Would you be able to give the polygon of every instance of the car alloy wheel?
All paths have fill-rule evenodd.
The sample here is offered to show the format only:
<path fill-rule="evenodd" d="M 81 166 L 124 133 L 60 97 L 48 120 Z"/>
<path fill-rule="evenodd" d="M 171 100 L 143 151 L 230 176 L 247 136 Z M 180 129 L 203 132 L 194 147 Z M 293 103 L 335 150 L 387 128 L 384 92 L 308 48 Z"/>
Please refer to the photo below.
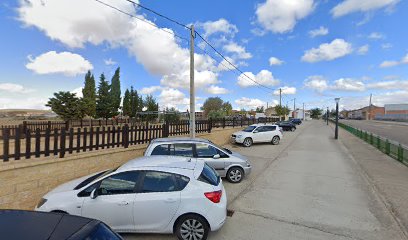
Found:
<path fill-rule="evenodd" d="M 280 140 L 281 139 L 277 136 L 274 136 L 272 140 L 272 144 L 274 145 L 278 145 Z"/>
<path fill-rule="evenodd" d="M 227 174 L 227 179 L 232 183 L 239 183 L 242 179 L 244 174 L 242 170 L 243 169 L 237 168 L 239 167 L 234 167 L 230 169 Z"/>
<path fill-rule="evenodd" d="M 177 226 L 177 231 L 176 233 L 178 238 L 182 240 L 188 240 L 192 239 L 199 240 L 203 240 L 207 239 L 208 231 L 209 233 L 209 228 L 206 223 L 204 219 L 202 217 L 194 215 L 188 215 L 184 217 L 183 217 Z"/>
<path fill-rule="evenodd" d="M 250 138 L 245 138 L 243 144 L 245 147 L 250 147 L 252 144 L 252 139 Z"/>

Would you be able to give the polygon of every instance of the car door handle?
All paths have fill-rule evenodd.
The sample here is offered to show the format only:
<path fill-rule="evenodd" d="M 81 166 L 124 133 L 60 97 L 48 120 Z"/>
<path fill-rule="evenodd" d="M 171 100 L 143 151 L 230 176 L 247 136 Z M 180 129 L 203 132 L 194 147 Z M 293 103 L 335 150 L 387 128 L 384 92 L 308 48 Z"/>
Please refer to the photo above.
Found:
<path fill-rule="evenodd" d="M 129 204 L 129 202 L 125 201 L 123 201 L 117 204 L 120 206 L 124 206 Z"/>
<path fill-rule="evenodd" d="M 173 198 L 169 198 L 165 200 L 163 200 L 167 203 L 172 203 L 177 201 L 177 199 Z"/>

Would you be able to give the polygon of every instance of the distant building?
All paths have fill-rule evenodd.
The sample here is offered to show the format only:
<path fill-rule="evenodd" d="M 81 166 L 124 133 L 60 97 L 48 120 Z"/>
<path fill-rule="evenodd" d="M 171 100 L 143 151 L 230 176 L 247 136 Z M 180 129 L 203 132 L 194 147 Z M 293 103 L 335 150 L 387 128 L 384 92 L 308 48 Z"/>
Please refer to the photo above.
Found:
<path fill-rule="evenodd" d="M 384 107 L 380 107 L 373 105 L 370 106 L 372 107 L 368 106 L 364 107 L 359 109 L 348 111 L 348 118 L 350 119 L 369 120 L 373 120 L 376 116 L 385 114 L 385 109 Z"/>
<path fill-rule="evenodd" d="M 292 117 L 295 118 L 303 119 L 307 120 L 311 120 L 311 114 L 309 110 L 302 111 L 304 110 L 302 109 L 296 109 L 296 110 L 292 112 Z"/>
<path fill-rule="evenodd" d="M 277 115 L 276 111 L 274 107 L 270 107 L 266 109 L 265 110 L 265 116 L 268 117 L 277 116 Z"/>
<path fill-rule="evenodd" d="M 385 114 L 408 114 L 408 104 L 385 104 L 384 109 L 385 107 Z"/>

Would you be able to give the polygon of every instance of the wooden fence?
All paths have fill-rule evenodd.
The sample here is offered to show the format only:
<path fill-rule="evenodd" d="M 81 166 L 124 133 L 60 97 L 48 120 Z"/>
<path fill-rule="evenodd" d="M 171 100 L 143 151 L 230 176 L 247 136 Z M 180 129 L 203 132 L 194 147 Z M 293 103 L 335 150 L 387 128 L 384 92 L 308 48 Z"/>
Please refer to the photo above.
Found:
<path fill-rule="evenodd" d="M 79 127 L 77 128 L 72 127 L 68 128 L 63 127 L 57 123 L 44 129 L 40 123 L 36 129 L 32 130 L 28 127 L 24 130 L 22 126 L 6 128 L 2 128 L 2 135 L 0 138 L 2 150 L 0 153 L 0 160 L 7 163 L 10 159 L 19 160 L 22 158 L 29 159 L 33 156 L 36 158 L 43 156 L 47 157 L 53 155 L 62 158 L 67 154 L 98 150 L 102 149 L 122 147 L 126 148 L 130 145 L 142 144 L 149 143 L 152 139 L 171 136 L 181 135 L 185 135 L 189 133 L 189 120 L 170 123 L 169 121 L 163 124 L 151 124 L 147 123 L 137 126 L 131 126 L 127 124 L 120 126 L 100 126 L 84 128 Z M 196 120 L 196 133 L 211 132 L 212 128 L 239 127 L 261 122 L 272 122 L 278 120 L 275 118 L 266 118 L 262 120 L 250 119 L 225 119 Z"/>

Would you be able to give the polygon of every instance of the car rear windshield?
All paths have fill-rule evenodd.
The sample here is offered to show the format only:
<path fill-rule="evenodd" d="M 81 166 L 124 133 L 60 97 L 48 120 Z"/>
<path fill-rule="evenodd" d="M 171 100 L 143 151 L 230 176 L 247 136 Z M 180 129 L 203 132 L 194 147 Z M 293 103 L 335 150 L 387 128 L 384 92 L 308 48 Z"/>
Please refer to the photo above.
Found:
<path fill-rule="evenodd" d="M 255 126 L 249 126 L 242 131 L 246 132 L 251 132 L 257 127 Z"/>
<path fill-rule="evenodd" d="M 204 168 L 203 168 L 202 172 L 199 177 L 198 180 L 215 186 L 219 186 L 218 185 L 220 181 L 220 178 L 216 171 L 211 167 L 206 164 L 204 164 Z"/>

